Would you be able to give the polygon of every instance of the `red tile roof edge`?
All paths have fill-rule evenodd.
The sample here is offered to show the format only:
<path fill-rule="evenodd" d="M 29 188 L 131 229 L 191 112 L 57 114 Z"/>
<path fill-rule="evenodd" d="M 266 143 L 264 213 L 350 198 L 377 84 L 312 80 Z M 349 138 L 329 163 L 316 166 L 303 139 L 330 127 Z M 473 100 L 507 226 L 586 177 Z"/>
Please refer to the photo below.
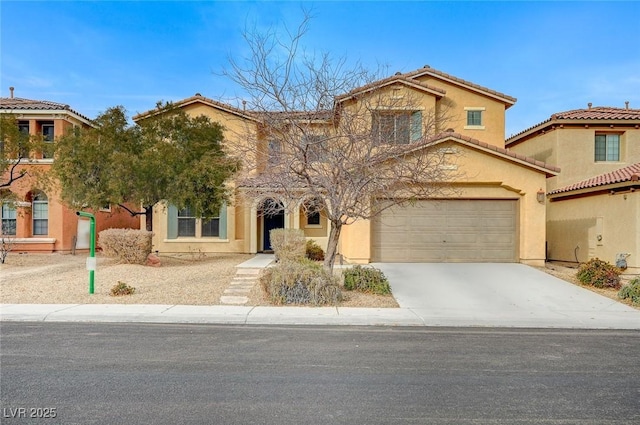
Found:
<path fill-rule="evenodd" d="M 0 97 L 0 109 L 22 111 L 45 110 L 49 110 L 53 111 L 58 110 L 63 110 L 74 114 L 90 122 L 93 120 L 74 110 L 67 104 L 43 100 L 34 100 L 30 99 L 13 97 L 14 98 Z"/>
<path fill-rule="evenodd" d="M 253 114 L 249 111 L 243 110 L 229 104 L 214 100 L 201 95 L 198 93 L 193 96 L 188 97 L 174 102 L 172 102 L 174 106 L 179 107 L 186 104 L 194 102 L 199 101 L 210 104 L 217 107 L 228 110 L 233 113 L 244 116 L 249 118 L 253 118 Z M 132 117 L 132 121 L 136 121 L 142 118 L 153 115 L 153 114 L 158 112 L 157 108 L 156 108 L 140 113 Z"/>
<path fill-rule="evenodd" d="M 619 108 L 602 106 L 598 106 L 585 109 L 576 109 L 552 114 L 548 119 L 532 126 L 506 139 L 507 144 L 513 143 L 518 138 L 534 129 L 551 123 L 558 120 L 579 120 L 583 121 L 594 120 L 640 120 L 640 109 Z"/>
<path fill-rule="evenodd" d="M 457 83 L 477 89 L 505 99 L 512 103 L 516 103 L 517 98 L 510 96 L 506 94 L 472 82 L 457 77 L 426 65 L 424 67 L 416 70 L 405 73 L 403 75 L 409 78 L 414 78 L 421 75 L 428 74 L 433 74 L 453 81 Z"/>
<path fill-rule="evenodd" d="M 640 162 L 610 172 L 604 173 L 599 175 L 549 192 L 550 195 L 568 192 L 576 190 L 593 188 L 617 183 L 621 183 L 629 181 L 636 181 L 640 180 Z"/>

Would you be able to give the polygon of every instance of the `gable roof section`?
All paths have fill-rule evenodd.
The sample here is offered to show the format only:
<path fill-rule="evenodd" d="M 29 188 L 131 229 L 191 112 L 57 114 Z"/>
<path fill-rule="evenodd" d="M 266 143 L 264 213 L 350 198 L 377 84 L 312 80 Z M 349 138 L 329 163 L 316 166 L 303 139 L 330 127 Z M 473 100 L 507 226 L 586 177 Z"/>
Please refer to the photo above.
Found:
<path fill-rule="evenodd" d="M 436 144 L 451 140 L 484 152 L 494 156 L 500 157 L 509 161 L 521 164 L 529 168 L 532 168 L 545 173 L 549 177 L 557 175 L 560 171 L 560 168 L 521 154 L 513 152 L 507 149 L 501 148 L 461 134 L 453 132 L 445 132 L 434 136 L 419 145 L 417 148 L 432 144 Z"/>
<path fill-rule="evenodd" d="M 184 107 L 192 104 L 199 103 L 209 106 L 215 109 L 221 110 L 240 117 L 251 120 L 255 120 L 254 114 L 247 111 L 244 111 L 228 104 L 205 97 L 198 93 L 195 94 L 195 95 L 172 103 L 177 107 Z M 140 113 L 132 117 L 133 121 L 138 121 L 145 118 L 153 116 L 160 111 L 156 108 Z"/>
<path fill-rule="evenodd" d="M 447 92 L 443 89 L 416 81 L 406 77 L 405 75 L 399 73 L 391 77 L 376 81 L 354 89 L 349 92 L 342 95 L 336 96 L 335 101 L 338 103 L 358 95 L 370 92 L 387 86 L 399 84 L 432 94 L 437 97 L 443 97 Z"/>
<path fill-rule="evenodd" d="M 597 107 L 590 107 L 586 109 L 576 109 L 552 114 L 549 119 L 530 127 L 511 137 L 506 140 L 506 145 L 517 143 L 540 130 L 556 124 L 576 123 L 585 124 L 608 123 L 614 122 L 619 123 L 633 123 L 635 120 L 640 126 L 640 109 L 620 108 L 599 106 Z"/>
<path fill-rule="evenodd" d="M 405 78 L 415 79 L 425 75 L 448 82 L 453 84 L 498 100 L 505 104 L 507 108 L 513 105 L 517 100 L 516 98 L 471 82 L 432 68 L 428 64 L 417 70 L 402 74 Z"/>
<path fill-rule="evenodd" d="M 602 188 L 600 187 L 621 183 L 634 182 L 640 186 L 640 163 L 636 163 L 611 172 L 606 173 L 560 188 L 554 190 L 548 193 L 551 195 L 587 189 Z"/>
<path fill-rule="evenodd" d="M 6 110 L 10 113 L 14 113 L 23 111 L 40 112 L 44 111 L 53 113 L 58 112 L 65 112 L 73 115 L 90 125 L 91 120 L 87 117 L 70 108 L 70 105 L 50 101 L 40 100 L 34 100 L 14 97 L 12 98 L 0 97 L 0 110 Z"/>

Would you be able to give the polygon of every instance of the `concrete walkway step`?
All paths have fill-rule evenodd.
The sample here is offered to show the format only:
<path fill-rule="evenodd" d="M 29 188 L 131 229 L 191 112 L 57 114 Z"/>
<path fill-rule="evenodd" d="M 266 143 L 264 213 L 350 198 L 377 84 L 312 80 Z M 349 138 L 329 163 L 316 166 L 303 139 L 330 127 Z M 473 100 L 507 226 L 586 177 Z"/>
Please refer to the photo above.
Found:
<path fill-rule="evenodd" d="M 258 281 L 259 276 L 263 268 L 268 266 L 273 260 L 273 257 L 268 255 L 261 255 L 237 266 L 236 267 L 236 274 L 233 278 L 228 288 L 224 292 L 220 299 L 220 304 L 237 305 L 243 305 L 247 303 L 249 294 Z"/>

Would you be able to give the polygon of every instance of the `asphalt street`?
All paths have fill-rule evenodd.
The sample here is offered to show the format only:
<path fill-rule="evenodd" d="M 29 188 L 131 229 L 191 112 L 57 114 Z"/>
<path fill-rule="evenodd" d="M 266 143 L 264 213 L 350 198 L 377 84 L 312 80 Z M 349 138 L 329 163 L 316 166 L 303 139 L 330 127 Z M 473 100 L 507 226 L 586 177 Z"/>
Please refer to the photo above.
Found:
<path fill-rule="evenodd" d="M 127 324 L 0 322 L 0 379 L 2 424 L 409 424 L 640 424 L 640 351 L 640 332 L 633 330 L 575 330 L 486 328 L 251 326 L 184 324 Z"/>

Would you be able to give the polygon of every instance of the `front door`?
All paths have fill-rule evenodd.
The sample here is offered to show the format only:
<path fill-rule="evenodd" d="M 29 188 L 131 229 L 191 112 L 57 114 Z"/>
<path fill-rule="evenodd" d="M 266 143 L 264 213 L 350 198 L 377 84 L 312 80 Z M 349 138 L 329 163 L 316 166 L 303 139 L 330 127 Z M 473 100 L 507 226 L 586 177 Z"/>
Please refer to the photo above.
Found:
<path fill-rule="evenodd" d="M 284 217 L 285 219 L 284 211 L 271 215 L 265 215 L 264 220 L 263 251 L 272 251 L 273 249 L 271 245 L 270 236 L 270 230 L 280 228 L 284 228 Z"/>

